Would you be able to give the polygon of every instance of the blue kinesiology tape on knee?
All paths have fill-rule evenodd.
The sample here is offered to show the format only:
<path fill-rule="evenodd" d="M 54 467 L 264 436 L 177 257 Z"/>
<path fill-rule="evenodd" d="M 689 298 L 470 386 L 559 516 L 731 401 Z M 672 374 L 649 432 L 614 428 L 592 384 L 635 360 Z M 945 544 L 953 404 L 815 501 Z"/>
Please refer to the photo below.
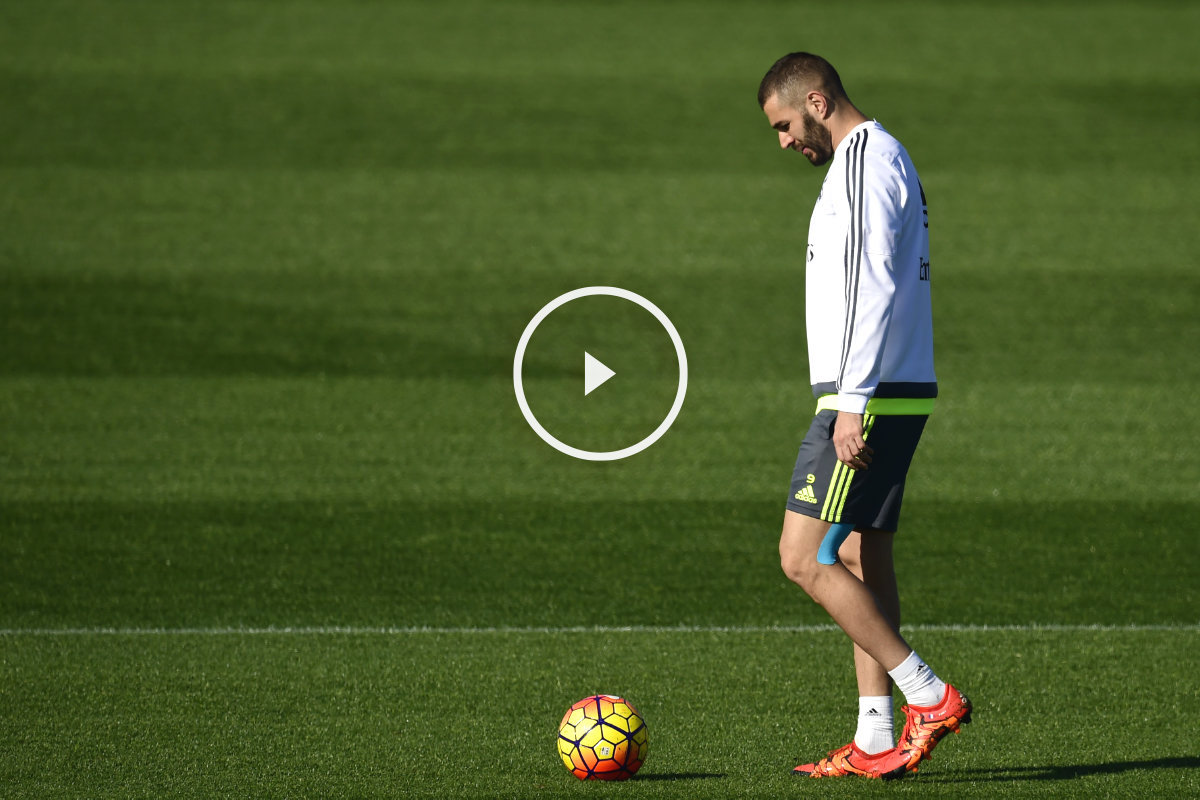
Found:
<path fill-rule="evenodd" d="M 842 544 L 853 530 L 853 524 L 837 523 L 831 525 L 824 537 L 820 546 L 817 557 L 818 562 L 825 565 L 831 565 L 837 563 L 837 554 Z"/>

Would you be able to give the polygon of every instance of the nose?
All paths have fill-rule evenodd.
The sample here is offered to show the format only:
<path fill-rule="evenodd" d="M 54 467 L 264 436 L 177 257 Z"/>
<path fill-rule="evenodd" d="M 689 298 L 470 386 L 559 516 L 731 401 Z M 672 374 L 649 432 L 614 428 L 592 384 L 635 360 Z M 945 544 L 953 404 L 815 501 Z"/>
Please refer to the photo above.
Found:
<path fill-rule="evenodd" d="M 786 132 L 782 131 L 778 131 L 779 142 L 781 149 L 789 149 L 791 145 L 796 140 Z"/>

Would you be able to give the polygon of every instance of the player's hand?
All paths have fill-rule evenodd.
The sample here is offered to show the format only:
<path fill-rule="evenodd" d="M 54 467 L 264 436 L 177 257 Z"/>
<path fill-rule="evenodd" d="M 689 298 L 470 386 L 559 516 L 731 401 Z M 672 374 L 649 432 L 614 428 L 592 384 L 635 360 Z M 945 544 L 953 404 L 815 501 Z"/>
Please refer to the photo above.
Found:
<path fill-rule="evenodd" d="M 867 469 L 872 460 L 873 449 L 867 445 L 863 436 L 863 415 L 839 411 L 836 419 L 833 436 L 833 441 L 838 459 L 853 470 Z"/>

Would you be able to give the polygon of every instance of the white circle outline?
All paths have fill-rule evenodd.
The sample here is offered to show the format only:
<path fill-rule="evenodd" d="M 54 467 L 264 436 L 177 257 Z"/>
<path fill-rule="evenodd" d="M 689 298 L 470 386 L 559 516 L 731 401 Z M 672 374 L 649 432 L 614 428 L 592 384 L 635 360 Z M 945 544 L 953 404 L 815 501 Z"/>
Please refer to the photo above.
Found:
<path fill-rule="evenodd" d="M 514 359 L 513 382 L 518 404 L 526 421 L 541 439 L 559 452 L 578 459 L 592 461 L 615 461 L 634 455 L 646 449 L 663 436 L 675 420 L 682 407 L 687 390 L 688 372 L 686 353 L 679 333 L 666 315 L 655 304 L 638 294 L 618 287 L 592 286 L 577 289 L 560 295 L 541 308 L 529 322 L 519 340 Z M 591 451 L 573 447 L 556 438 L 545 429 L 532 413 L 524 393 L 522 375 L 523 360 L 528 343 L 535 330 L 548 315 L 561 306 L 579 298 L 596 295 L 611 296 L 633 302 L 652 314 L 665 329 L 675 348 L 679 371 L 678 387 L 674 401 L 666 417 L 654 431 L 638 443 L 619 450 L 607 451 Z"/>

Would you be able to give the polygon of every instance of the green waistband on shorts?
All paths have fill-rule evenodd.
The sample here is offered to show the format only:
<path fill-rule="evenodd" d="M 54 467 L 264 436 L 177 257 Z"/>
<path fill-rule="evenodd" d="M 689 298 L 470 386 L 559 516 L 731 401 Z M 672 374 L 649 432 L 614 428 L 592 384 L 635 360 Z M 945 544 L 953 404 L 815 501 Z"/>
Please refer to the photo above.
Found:
<path fill-rule="evenodd" d="M 928 415 L 932 413 L 934 406 L 935 398 L 870 398 L 867 403 L 866 412 L 875 415 Z M 819 398 L 817 404 L 817 411 L 830 410 L 836 410 L 837 394 L 828 394 Z"/>

